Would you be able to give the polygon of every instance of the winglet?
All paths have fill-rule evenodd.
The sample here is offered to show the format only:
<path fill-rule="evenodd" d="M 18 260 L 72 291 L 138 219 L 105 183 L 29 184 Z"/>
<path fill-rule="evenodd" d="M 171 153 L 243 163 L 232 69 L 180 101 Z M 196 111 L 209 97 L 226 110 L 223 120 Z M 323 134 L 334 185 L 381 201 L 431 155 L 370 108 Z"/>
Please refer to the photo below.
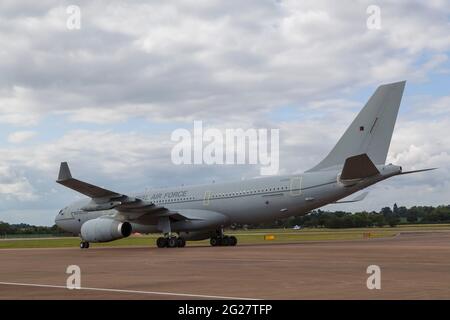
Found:
<path fill-rule="evenodd" d="M 72 178 L 70 170 L 67 162 L 61 162 L 60 167 L 58 178 L 57 182 L 58 181 L 63 181 L 68 180 Z"/>

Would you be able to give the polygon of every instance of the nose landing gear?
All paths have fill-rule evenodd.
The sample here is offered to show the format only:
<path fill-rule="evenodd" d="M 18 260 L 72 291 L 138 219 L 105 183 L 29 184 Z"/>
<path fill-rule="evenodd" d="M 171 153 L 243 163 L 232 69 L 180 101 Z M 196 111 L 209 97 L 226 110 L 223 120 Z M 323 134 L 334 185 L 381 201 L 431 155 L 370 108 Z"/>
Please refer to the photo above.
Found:
<path fill-rule="evenodd" d="M 83 241 L 81 241 L 80 244 L 80 248 L 83 249 L 88 249 L 89 247 L 89 242 Z"/>

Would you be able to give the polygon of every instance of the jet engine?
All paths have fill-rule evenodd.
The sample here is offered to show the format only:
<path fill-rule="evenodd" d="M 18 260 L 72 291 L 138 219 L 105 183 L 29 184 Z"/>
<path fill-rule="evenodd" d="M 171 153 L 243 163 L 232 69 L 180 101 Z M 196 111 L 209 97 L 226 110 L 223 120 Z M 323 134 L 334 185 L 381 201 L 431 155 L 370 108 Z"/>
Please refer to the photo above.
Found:
<path fill-rule="evenodd" d="M 123 222 L 107 218 L 98 218 L 86 221 L 81 227 L 81 236 L 84 241 L 89 242 L 106 242 L 127 237 L 131 234 L 132 230 L 132 225 L 128 222 Z"/>

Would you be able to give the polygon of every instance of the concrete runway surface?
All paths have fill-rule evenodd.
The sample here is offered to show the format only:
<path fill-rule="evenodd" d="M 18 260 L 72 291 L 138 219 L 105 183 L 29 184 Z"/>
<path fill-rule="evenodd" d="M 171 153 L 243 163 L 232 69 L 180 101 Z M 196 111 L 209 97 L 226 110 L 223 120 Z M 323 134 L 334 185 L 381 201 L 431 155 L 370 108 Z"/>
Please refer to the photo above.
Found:
<path fill-rule="evenodd" d="M 165 249 L 139 247 L 93 248 L 83 250 L 76 248 L 46 249 L 0 249 L 0 299 L 227 299 L 240 298 L 263 299 L 450 299 L 450 232 L 409 232 L 390 238 L 349 241 L 327 241 L 286 244 L 243 245 L 235 247 L 192 247 Z M 67 278 L 66 269 L 68 265 L 78 265 L 81 269 L 81 290 L 70 290 L 65 287 Z M 366 282 L 369 275 L 365 271 L 369 265 L 378 265 L 381 269 L 381 290 L 367 290 Z"/>

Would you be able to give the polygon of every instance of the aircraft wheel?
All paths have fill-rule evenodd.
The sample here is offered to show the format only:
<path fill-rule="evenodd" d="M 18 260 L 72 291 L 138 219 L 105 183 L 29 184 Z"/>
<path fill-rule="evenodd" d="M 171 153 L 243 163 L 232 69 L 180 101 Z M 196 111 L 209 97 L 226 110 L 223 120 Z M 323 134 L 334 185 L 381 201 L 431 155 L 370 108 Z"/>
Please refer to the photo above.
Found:
<path fill-rule="evenodd" d="M 216 246 L 220 245 L 219 243 L 219 239 L 215 237 L 214 237 L 210 239 L 210 242 L 211 246 Z"/>
<path fill-rule="evenodd" d="M 224 236 L 222 239 L 221 244 L 222 246 L 226 246 L 230 245 L 230 240 L 228 236 Z"/>
<path fill-rule="evenodd" d="M 89 248 L 89 242 L 81 241 L 80 243 L 80 247 L 81 249 L 85 249 Z"/>
<path fill-rule="evenodd" d="M 169 241 L 163 237 L 159 237 L 156 242 L 158 248 L 163 248 L 167 246 L 167 242 Z"/>
<path fill-rule="evenodd" d="M 185 247 L 186 243 L 186 242 L 183 238 L 179 237 L 177 240 L 177 246 L 180 247 Z"/>
<path fill-rule="evenodd" d="M 178 242 L 176 237 L 172 237 L 168 239 L 168 247 L 171 248 L 177 247 Z"/>
<path fill-rule="evenodd" d="M 232 246 L 236 246 L 237 242 L 237 238 L 234 236 L 230 236 L 229 239 L 229 245 Z"/>

